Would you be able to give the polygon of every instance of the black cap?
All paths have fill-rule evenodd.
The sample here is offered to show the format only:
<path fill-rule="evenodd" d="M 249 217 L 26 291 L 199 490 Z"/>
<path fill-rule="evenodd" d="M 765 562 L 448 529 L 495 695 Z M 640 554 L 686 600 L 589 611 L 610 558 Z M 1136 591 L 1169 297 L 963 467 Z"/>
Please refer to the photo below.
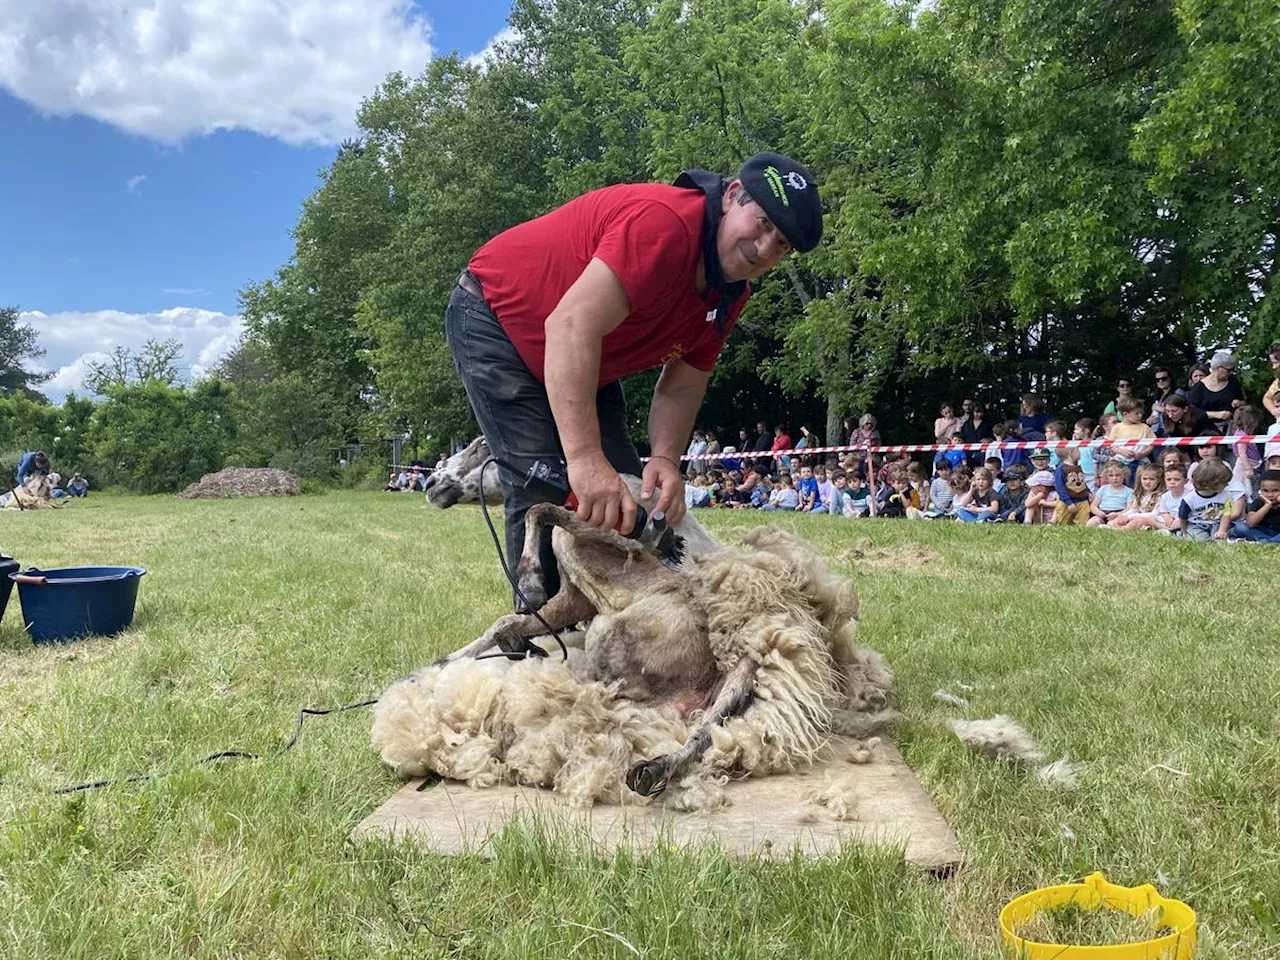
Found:
<path fill-rule="evenodd" d="M 737 177 L 750 195 L 764 210 L 795 249 L 801 252 L 808 252 L 818 245 L 822 234 L 822 209 L 816 180 L 804 166 L 794 160 L 778 154 L 765 152 L 751 157 L 742 165 Z"/>

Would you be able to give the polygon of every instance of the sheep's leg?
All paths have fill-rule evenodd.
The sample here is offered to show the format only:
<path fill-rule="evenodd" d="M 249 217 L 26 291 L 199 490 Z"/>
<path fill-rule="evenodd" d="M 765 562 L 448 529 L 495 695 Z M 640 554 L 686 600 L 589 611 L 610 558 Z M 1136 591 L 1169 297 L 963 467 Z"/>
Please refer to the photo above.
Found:
<path fill-rule="evenodd" d="M 539 609 L 548 601 L 539 547 L 543 528 L 547 526 L 560 526 L 579 541 L 600 543 L 616 548 L 623 554 L 643 553 L 643 547 L 635 541 L 630 540 L 613 531 L 596 528 L 579 519 L 575 513 L 564 507 L 549 503 L 541 503 L 530 507 L 525 516 L 526 534 L 525 543 L 516 571 L 520 603 L 530 611 Z"/>
<path fill-rule="evenodd" d="M 632 765 L 626 775 L 627 786 L 634 792 L 647 797 L 655 796 L 664 790 L 671 778 L 679 774 L 687 764 L 701 758 L 711 743 L 710 728 L 728 718 L 743 714 L 754 701 L 754 685 L 757 666 L 755 661 L 744 657 L 727 674 L 715 699 L 704 715 L 703 722 L 680 749 L 672 753 L 646 761 L 639 761 Z"/>
<path fill-rule="evenodd" d="M 525 653 L 531 656 L 546 656 L 545 652 L 529 642 L 529 638 L 548 633 L 548 625 L 555 630 L 568 628 L 595 615 L 597 610 L 578 589 L 569 583 L 565 583 L 555 596 L 540 611 L 541 619 L 531 614 L 511 614 L 501 617 L 480 637 L 453 653 L 439 659 L 437 665 L 478 656 L 496 646 L 508 653 Z"/>

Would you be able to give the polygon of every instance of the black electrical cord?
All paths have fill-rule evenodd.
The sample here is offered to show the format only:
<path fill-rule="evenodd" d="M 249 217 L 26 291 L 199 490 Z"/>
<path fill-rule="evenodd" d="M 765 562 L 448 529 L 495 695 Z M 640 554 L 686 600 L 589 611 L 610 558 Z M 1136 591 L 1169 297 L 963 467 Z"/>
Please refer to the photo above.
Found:
<path fill-rule="evenodd" d="M 222 759 L 264 759 L 263 755 L 245 751 L 229 750 L 213 753 L 192 764 L 165 772 L 150 774 L 138 774 L 125 777 L 100 780 L 56 788 L 52 792 L 56 795 L 63 795 L 111 786 L 116 784 L 143 782 L 191 769 L 203 764 Z M 321 710 L 304 707 L 299 710 L 293 734 L 285 744 L 269 757 L 278 757 L 294 747 L 300 739 L 306 716 L 320 716 L 345 712 L 363 708 L 376 703 L 376 698 L 336 708 Z M 0 779 L 0 784 L 6 783 Z"/>
<path fill-rule="evenodd" d="M 481 466 L 478 481 L 478 488 L 482 512 L 499 558 L 500 565 L 519 601 L 549 632 L 556 640 L 561 649 L 564 662 L 568 660 L 567 648 L 560 635 L 560 631 L 550 625 L 538 611 L 534 609 L 522 592 L 509 566 L 495 528 L 487 508 L 484 486 L 484 474 L 491 463 L 500 467 L 504 465 L 495 457 L 490 456 Z M 528 659 L 528 651 L 505 652 L 478 655 L 475 660 L 502 658 L 513 660 Z"/>

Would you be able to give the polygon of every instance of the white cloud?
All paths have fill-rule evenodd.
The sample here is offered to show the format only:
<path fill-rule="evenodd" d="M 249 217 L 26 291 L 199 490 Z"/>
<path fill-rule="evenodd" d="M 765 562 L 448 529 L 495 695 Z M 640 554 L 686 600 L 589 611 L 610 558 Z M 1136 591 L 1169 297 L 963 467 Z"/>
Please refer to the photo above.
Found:
<path fill-rule="evenodd" d="M 103 358 L 118 345 L 137 351 L 150 339 L 160 340 L 177 339 L 184 349 L 178 362 L 181 373 L 191 378 L 203 377 L 238 343 L 243 329 L 242 317 L 189 307 L 176 307 L 156 313 L 140 314 L 110 310 L 48 314 L 38 311 L 24 311 L 18 319 L 37 330 L 40 346 L 48 352 L 42 360 L 42 370 L 54 371 L 54 377 L 39 389 L 57 403 L 70 390 L 85 394 L 84 381 L 90 361 Z"/>
<path fill-rule="evenodd" d="M 402 0 L 13 0 L 0 0 L 0 86 L 47 114 L 82 114 L 167 144 L 222 129 L 245 129 L 295 144 L 333 144 L 352 134 L 358 105 L 391 70 L 418 75 L 430 57 L 429 26 Z"/>
<path fill-rule="evenodd" d="M 192 288 L 174 287 L 172 288 L 162 288 L 161 292 L 168 295 L 177 295 L 188 296 L 202 294 L 208 292 L 202 288 Z"/>
<path fill-rule="evenodd" d="M 515 28 L 508 26 L 495 35 L 482 50 L 466 58 L 466 63 L 472 66 L 483 67 L 499 47 L 516 39 L 521 35 Z"/>
<path fill-rule="evenodd" d="M 129 178 L 126 183 L 126 191 L 131 194 L 137 195 L 141 194 L 140 188 L 141 184 L 147 180 L 147 176 L 139 174 Z"/>

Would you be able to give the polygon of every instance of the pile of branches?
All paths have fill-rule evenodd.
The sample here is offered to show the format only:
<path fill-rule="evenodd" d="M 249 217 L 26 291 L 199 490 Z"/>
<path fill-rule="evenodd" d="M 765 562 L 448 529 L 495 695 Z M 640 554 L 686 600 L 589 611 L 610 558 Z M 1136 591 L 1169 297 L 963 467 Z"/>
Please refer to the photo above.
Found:
<path fill-rule="evenodd" d="M 298 479 L 288 472 L 273 468 L 253 468 L 229 467 L 215 473 L 207 474 L 198 482 L 190 485 L 177 495 L 181 498 L 192 499 L 223 498 L 241 496 L 298 496 L 301 492 Z"/>

